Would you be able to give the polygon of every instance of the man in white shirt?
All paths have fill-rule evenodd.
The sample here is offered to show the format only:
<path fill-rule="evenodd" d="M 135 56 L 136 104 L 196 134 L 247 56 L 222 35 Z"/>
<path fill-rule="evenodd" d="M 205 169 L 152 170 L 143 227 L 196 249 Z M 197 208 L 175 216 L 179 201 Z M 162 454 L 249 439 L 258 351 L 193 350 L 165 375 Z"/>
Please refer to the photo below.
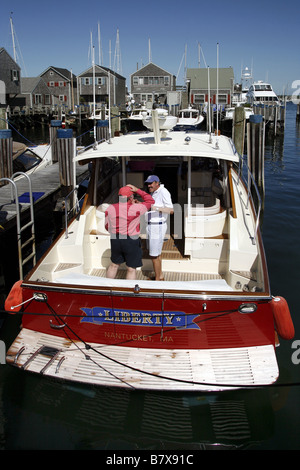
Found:
<path fill-rule="evenodd" d="M 151 256 L 155 273 L 155 280 L 164 280 L 162 271 L 161 252 L 167 228 L 167 222 L 168 214 L 172 214 L 174 213 L 172 201 L 170 192 L 161 184 L 158 176 L 154 175 L 150 175 L 145 182 L 148 186 L 148 189 L 155 202 L 151 209 L 153 209 L 147 213 L 148 222 L 147 229 L 147 236 L 149 255 Z"/>

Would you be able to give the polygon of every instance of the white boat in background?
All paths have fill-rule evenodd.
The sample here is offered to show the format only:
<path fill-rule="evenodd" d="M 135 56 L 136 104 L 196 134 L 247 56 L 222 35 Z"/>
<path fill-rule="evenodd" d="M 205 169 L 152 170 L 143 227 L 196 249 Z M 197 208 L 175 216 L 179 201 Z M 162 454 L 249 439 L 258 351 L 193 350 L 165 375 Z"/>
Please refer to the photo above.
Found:
<path fill-rule="evenodd" d="M 225 113 L 224 120 L 233 120 L 236 107 L 230 107 L 225 110 Z M 248 121 L 250 117 L 250 116 L 254 114 L 253 109 L 253 108 L 244 106 L 244 109 L 245 113 L 245 117 L 246 121 Z"/>
<path fill-rule="evenodd" d="M 52 160 L 52 150 L 50 144 L 44 144 L 28 146 L 22 143 L 17 142 L 13 142 L 13 173 L 20 172 L 26 173 L 28 175 L 40 170 L 53 163 Z"/>
<path fill-rule="evenodd" d="M 105 108 L 105 113 L 103 113 L 103 109 L 101 108 L 97 109 L 95 109 L 95 111 L 90 115 L 89 120 L 108 120 L 109 118 L 109 110 Z"/>
<path fill-rule="evenodd" d="M 151 116 L 151 109 L 144 107 L 139 108 L 133 109 L 127 119 L 135 121 L 141 121 L 146 118 L 150 116 Z"/>
<path fill-rule="evenodd" d="M 247 101 L 250 105 L 261 104 L 271 105 L 280 104 L 280 100 L 269 83 L 261 81 L 257 81 L 252 84 L 249 89 L 247 93 Z"/>
<path fill-rule="evenodd" d="M 178 116 L 177 124 L 176 125 L 176 129 L 182 129 L 180 130 L 191 129 L 197 129 L 204 120 L 204 117 L 200 112 L 198 109 L 195 109 L 191 107 L 188 107 L 188 108 L 180 110 Z"/>
<path fill-rule="evenodd" d="M 177 122 L 177 117 L 175 116 L 169 115 L 167 110 L 162 108 L 157 108 L 152 111 L 151 115 L 145 117 L 142 122 L 145 127 L 150 130 L 155 130 L 155 123 L 157 122 L 159 126 L 159 130 L 163 131 L 173 129 Z M 155 118 L 154 120 L 153 115 L 154 111 L 157 113 L 157 119 Z"/>
<path fill-rule="evenodd" d="M 67 223 L 65 229 L 25 278 L 14 285 L 5 303 L 5 312 L 22 313 L 21 331 L 7 352 L 6 362 L 26 371 L 43 375 L 58 380 L 79 382 L 108 387 L 122 387 L 132 390 L 203 392 L 266 386 L 275 382 L 279 374 L 275 350 L 279 343 L 277 334 L 286 340 L 294 337 L 294 329 L 287 303 L 283 298 L 271 296 L 267 267 L 259 223 L 261 202 L 256 210 L 251 196 L 250 181 L 244 180 L 245 163 L 238 154 L 230 138 L 209 133 L 162 130 L 172 116 L 160 116 L 152 110 L 153 133 L 149 131 L 119 135 L 80 152 L 74 158 L 74 162 L 86 163 L 93 162 L 91 179 L 80 213 Z M 163 280 L 153 281 L 153 264 L 146 246 L 146 227 L 141 225 L 140 240 L 142 251 L 142 264 L 133 280 L 126 279 L 126 266 L 122 264 L 115 279 L 106 277 L 111 255 L 110 234 L 107 230 L 105 211 L 108 204 L 118 202 L 119 188 L 129 183 L 141 189 L 150 173 L 142 166 L 153 161 L 155 171 L 172 193 L 174 211 L 162 252 Z M 135 171 L 130 168 L 129 162 L 142 164 Z"/>

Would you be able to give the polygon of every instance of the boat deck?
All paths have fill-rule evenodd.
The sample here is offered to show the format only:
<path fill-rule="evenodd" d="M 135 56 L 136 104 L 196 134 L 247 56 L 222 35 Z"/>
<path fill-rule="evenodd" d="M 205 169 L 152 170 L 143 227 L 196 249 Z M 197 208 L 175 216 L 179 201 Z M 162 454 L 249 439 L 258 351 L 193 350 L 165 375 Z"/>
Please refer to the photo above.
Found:
<path fill-rule="evenodd" d="M 208 273 L 184 271 L 184 264 L 181 271 L 164 270 L 164 281 L 178 281 L 182 282 L 191 281 L 197 281 L 222 279 L 222 276 L 218 273 Z M 171 235 L 164 242 L 161 255 L 162 260 L 189 260 L 189 256 L 184 255 L 184 239 L 178 239 L 175 235 Z M 153 280 L 154 276 L 154 271 L 149 268 L 149 262 L 146 266 L 136 269 L 136 280 Z M 106 278 L 106 268 L 100 268 L 94 267 L 87 274 L 94 277 Z M 62 272 L 69 269 L 76 268 L 76 263 L 59 263 L 55 270 L 57 272 Z M 121 265 L 116 275 L 116 279 L 125 279 L 127 271 L 125 265 Z M 147 243 L 145 239 L 142 240 L 143 261 L 151 259 L 147 249 Z"/>

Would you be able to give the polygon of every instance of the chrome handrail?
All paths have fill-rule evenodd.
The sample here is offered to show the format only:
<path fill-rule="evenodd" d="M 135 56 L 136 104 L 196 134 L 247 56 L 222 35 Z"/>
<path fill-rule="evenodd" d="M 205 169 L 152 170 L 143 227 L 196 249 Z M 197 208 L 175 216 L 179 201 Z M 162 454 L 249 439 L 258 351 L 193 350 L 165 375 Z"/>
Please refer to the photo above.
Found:
<path fill-rule="evenodd" d="M 250 197 L 253 201 L 253 198 L 251 192 L 251 180 L 257 196 L 258 202 L 258 206 L 257 211 L 253 203 L 253 206 L 256 216 L 255 233 L 253 240 L 252 240 L 254 245 L 255 244 L 258 230 L 261 210 L 262 204 L 261 197 L 256 183 L 253 175 L 248 165 L 243 159 L 241 155 L 239 155 L 239 161 L 238 182 L 239 182 L 240 177 L 242 178 L 245 183 L 247 190 L 247 209 L 249 203 Z M 247 181 L 243 178 L 242 171 L 242 169 L 243 165 L 246 168 L 247 172 L 247 177 L 248 175 Z M 250 181 L 249 179 L 250 176 Z"/>
<path fill-rule="evenodd" d="M 68 212 L 69 214 L 68 207 L 68 200 L 72 194 L 76 191 L 76 195 L 77 196 L 79 187 L 78 185 L 73 188 L 73 189 L 65 198 L 65 238 L 68 238 Z M 70 212 L 73 210 L 75 205 L 77 206 L 77 210 L 79 210 L 79 204 L 78 199 L 76 196 L 76 203 L 70 210 Z"/>

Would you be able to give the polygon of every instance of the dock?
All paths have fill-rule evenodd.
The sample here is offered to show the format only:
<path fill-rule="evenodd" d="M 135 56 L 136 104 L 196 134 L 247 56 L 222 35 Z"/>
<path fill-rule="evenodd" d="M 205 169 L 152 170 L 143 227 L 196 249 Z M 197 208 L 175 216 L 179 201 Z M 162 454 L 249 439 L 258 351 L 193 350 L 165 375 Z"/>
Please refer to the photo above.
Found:
<path fill-rule="evenodd" d="M 34 206 L 39 205 L 50 200 L 55 206 L 55 201 L 60 197 L 65 196 L 65 191 L 60 182 L 60 172 L 59 163 L 57 162 L 30 175 L 31 187 L 34 202 Z M 14 192 L 11 184 L 6 184 L 0 187 L 0 231 L 8 230 L 16 225 L 16 207 L 14 197 Z M 30 207 L 28 198 L 26 197 L 29 191 L 28 179 L 22 176 L 21 179 L 16 181 L 19 200 L 19 205 L 21 217 L 29 211 Z M 78 185 L 89 176 L 88 165 L 76 165 L 76 184 Z"/>

